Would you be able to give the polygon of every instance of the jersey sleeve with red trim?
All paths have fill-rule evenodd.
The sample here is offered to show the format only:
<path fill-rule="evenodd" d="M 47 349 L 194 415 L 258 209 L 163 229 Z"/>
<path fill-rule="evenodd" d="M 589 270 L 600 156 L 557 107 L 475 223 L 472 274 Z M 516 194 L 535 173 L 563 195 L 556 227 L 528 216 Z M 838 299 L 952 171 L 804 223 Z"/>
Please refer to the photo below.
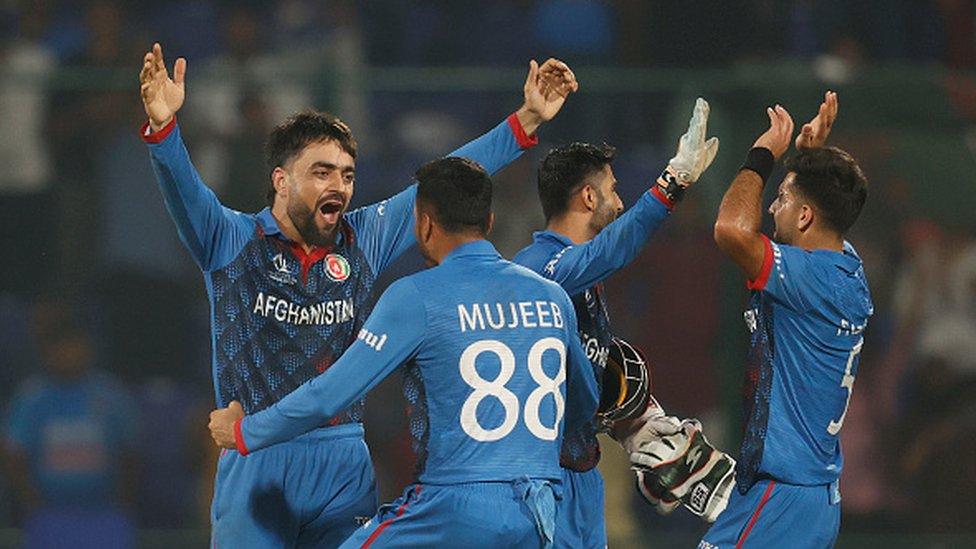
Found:
<path fill-rule="evenodd" d="M 816 303 L 816 289 L 821 282 L 817 275 L 818 270 L 811 253 L 797 247 L 775 243 L 763 234 L 763 239 L 765 247 L 763 265 L 757 278 L 747 281 L 748 289 L 766 292 L 778 302 L 794 311 L 801 312 L 808 310 Z"/>
<path fill-rule="evenodd" d="M 149 149 L 152 166 L 167 209 L 176 225 L 180 238 L 198 265 L 205 271 L 213 271 L 229 263 L 253 236 L 256 224 L 254 218 L 226 207 L 221 204 L 213 191 L 206 185 L 193 165 L 181 136 L 180 129 L 175 119 L 158 132 L 150 132 L 148 122 L 142 127 L 141 134 Z"/>

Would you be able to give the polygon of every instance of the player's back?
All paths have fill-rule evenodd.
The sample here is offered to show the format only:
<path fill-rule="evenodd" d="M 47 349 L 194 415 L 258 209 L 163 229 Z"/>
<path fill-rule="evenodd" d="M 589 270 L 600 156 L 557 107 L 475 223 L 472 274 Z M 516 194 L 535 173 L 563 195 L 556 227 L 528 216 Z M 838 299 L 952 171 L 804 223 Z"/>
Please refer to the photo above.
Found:
<path fill-rule="evenodd" d="M 859 257 L 848 243 L 842 253 L 825 250 L 806 251 L 792 246 L 770 243 L 768 268 L 763 279 L 752 285 L 755 292 L 746 319 L 752 334 L 749 417 L 739 468 L 740 486 L 765 475 L 790 483 L 803 485 L 828 484 L 838 479 L 843 464 L 839 441 L 839 435 L 852 393 L 865 328 L 873 308 L 865 274 Z"/>
<path fill-rule="evenodd" d="M 426 322 L 425 338 L 408 367 L 405 390 L 412 405 L 411 428 L 418 444 L 418 481 L 437 484 L 527 478 L 560 479 L 559 448 L 564 424 L 566 405 L 567 359 L 586 365 L 575 331 L 575 318 L 569 298 L 559 286 L 524 268 L 502 259 L 488 242 L 480 241 L 460 247 L 437 267 L 409 277 L 424 301 L 417 304 L 417 322 Z"/>

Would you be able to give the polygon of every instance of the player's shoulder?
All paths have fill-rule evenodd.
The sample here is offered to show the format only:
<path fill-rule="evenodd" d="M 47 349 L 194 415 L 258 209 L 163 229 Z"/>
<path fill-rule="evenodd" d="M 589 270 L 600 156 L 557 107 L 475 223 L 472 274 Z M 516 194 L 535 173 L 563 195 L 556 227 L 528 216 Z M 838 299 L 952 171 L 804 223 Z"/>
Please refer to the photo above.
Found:
<path fill-rule="evenodd" d="M 808 288 L 808 297 L 813 299 L 813 307 L 822 307 L 841 308 L 844 313 L 853 317 L 869 317 L 873 312 L 873 307 L 865 273 L 861 259 L 850 242 L 845 241 L 842 251 L 828 250 L 808 250 L 790 245 L 773 243 L 773 251 L 774 263 L 788 263 L 787 268 L 800 283 Z"/>
<path fill-rule="evenodd" d="M 569 299 L 561 285 L 543 276 L 537 271 L 528 266 L 521 264 L 516 261 L 500 260 L 503 265 L 503 272 L 517 280 L 524 285 L 534 285 L 543 289 L 554 297 L 564 298 Z"/>
<path fill-rule="evenodd" d="M 391 283 L 382 294 L 388 298 L 408 299 L 423 300 L 423 295 L 421 289 L 433 290 L 430 278 L 430 272 L 434 269 L 427 269 L 397 279 Z"/>
<path fill-rule="evenodd" d="M 525 266 L 537 272 L 556 255 L 572 245 L 551 231 L 538 231 L 533 234 L 533 241 L 521 250 L 514 256 L 513 261 L 518 264 Z"/>

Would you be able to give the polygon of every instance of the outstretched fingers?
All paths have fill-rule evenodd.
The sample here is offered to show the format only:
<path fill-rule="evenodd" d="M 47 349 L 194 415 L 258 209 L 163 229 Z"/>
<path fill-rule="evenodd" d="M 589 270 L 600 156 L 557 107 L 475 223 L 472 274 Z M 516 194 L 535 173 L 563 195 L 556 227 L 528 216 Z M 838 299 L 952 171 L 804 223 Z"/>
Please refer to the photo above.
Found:
<path fill-rule="evenodd" d="M 174 68 L 174 76 L 173 81 L 178 85 L 182 85 L 184 82 L 187 64 L 186 59 L 181 57 L 176 60 Z"/>

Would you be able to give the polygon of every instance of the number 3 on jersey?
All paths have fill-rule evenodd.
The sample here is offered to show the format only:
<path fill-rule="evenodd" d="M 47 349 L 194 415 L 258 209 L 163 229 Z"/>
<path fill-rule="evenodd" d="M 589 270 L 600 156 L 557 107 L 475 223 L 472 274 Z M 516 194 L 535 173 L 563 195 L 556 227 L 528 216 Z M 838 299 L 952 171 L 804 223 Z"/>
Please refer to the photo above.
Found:
<path fill-rule="evenodd" d="M 496 441 L 508 435 L 516 427 L 520 410 L 518 397 L 505 386 L 515 373 L 516 361 L 513 351 L 504 343 L 497 340 L 482 340 L 471 344 L 463 351 L 459 363 L 460 373 L 464 381 L 474 389 L 462 406 L 460 420 L 461 428 L 475 440 L 483 442 Z M 529 373 L 538 386 L 530 394 L 526 400 L 524 417 L 526 426 L 533 435 L 543 440 L 557 440 L 559 423 L 564 415 L 565 402 L 559 386 L 566 380 L 566 349 L 564 343 L 556 337 L 542 338 L 532 346 L 527 357 Z M 478 421 L 477 408 L 481 401 L 489 397 L 497 399 L 502 405 L 505 415 L 500 426 L 486 430 Z M 476 360 L 484 352 L 494 353 L 500 362 L 500 372 L 494 380 L 484 380 L 476 370 Z M 556 410 L 555 421 L 551 428 L 543 425 L 540 418 L 540 408 L 545 395 L 553 394 Z M 555 377 L 549 378 L 542 367 L 542 357 L 548 351 L 555 351 L 559 357 L 559 370 Z"/>
<path fill-rule="evenodd" d="M 863 338 L 853 347 L 846 365 L 845 372 L 842 378 L 841 387 L 847 389 L 848 393 L 843 413 L 837 421 L 831 421 L 827 428 L 827 432 L 832 435 L 837 435 L 840 431 L 846 416 L 852 394 L 855 377 L 851 372 L 853 364 L 856 358 L 861 351 L 863 343 Z"/>

